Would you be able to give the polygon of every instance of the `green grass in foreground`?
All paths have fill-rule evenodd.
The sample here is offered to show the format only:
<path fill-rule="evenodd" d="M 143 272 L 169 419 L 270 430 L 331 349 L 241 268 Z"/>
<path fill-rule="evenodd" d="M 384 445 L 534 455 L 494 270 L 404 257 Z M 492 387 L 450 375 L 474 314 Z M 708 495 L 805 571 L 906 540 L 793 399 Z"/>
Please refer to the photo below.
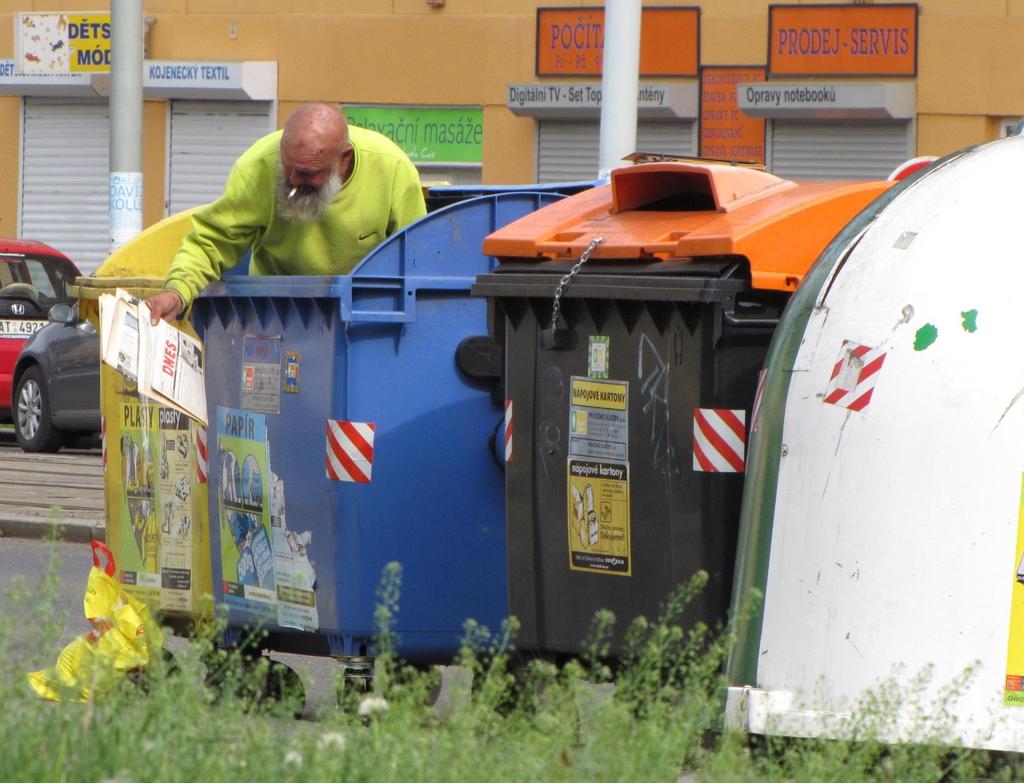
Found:
<path fill-rule="evenodd" d="M 41 702 L 27 687 L 16 647 L 28 644 L 57 651 L 58 623 L 51 608 L 52 579 L 31 597 L 25 590 L 6 597 L 11 617 L 32 617 L 29 636 L 12 634 L 9 625 L 0 626 L 0 772 L 3 781 L 66 781 L 134 783 L 229 781 L 488 781 L 675 781 L 684 772 L 701 781 L 938 781 L 1022 779 L 1018 767 L 1004 758 L 928 743 L 888 746 L 870 739 L 872 725 L 881 726 L 890 704 L 883 699 L 871 703 L 856 742 L 753 741 L 741 734 L 708 732 L 720 716 L 721 670 L 728 639 L 700 625 L 684 631 L 675 622 L 705 579 L 701 574 L 670 597 L 660 618 L 635 622 L 628 633 L 629 653 L 616 673 L 614 697 L 600 699 L 584 681 L 603 683 L 612 678 L 602 654 L 612 617 L 600 614 L 584 660 L 560 668 L 536 660 L 513 675 L 508 658 L 514 626 L 493 635 L 470 624 L 459 661 L 475 673 L 472 691 L 449 718 L 440 722 L 428 704 L 437 675 L 406 667 L 392 655 L 392 619 L 398 609 L 399 572 L 391 568 L 382 583 L 378 621 L 381 631 L 378 672 L 372 696 L 346 691 L 340 707 L 323 713 L 316 722 L 293 720 L 294 702 L 262 702 L 252 697 L 263 672 L 242 665 L 237 655 L 217 656 L 208 640 L 197 640 L 172 672 L 158 662 L 142 684 L 126 682 L 103 698 L 82 705 Z M 221 660 L 218 689 L 205 686 L 203 660 Z"/>

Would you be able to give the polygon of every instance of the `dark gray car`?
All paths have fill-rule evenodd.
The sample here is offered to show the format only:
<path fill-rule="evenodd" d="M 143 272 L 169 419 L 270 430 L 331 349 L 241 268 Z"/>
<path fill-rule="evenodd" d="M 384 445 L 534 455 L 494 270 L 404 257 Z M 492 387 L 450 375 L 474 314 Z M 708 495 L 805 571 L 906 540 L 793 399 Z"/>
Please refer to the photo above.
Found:
<path fill-rule="evenodd" d="M 49 322 L 28 340 L 17 359 L 13 376 L 12 415 L 17 440 L 24 450 L 30 452 L 50 452 L 59 450 L 74 434 L 99 432 L 101 424 L 99 397 L 100 381 L 99 336 L 91 323 L 78 317 L 77 304 L 56 304 L 48 313 Z"/>

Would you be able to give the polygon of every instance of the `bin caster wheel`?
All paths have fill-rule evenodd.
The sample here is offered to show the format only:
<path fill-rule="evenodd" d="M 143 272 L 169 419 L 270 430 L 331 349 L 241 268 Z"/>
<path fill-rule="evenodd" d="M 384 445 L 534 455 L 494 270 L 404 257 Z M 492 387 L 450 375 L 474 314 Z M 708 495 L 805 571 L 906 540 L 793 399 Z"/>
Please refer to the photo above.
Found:
<path fill-rule="evenodd" d="M 337 696 L 339 704 L 344 704 L 347 698 L 359 697 L 372 691 L 374 672 L 374 659 L 370 657 L 348 657 L 339 660 L 339 670 L 337 678 Z"/>

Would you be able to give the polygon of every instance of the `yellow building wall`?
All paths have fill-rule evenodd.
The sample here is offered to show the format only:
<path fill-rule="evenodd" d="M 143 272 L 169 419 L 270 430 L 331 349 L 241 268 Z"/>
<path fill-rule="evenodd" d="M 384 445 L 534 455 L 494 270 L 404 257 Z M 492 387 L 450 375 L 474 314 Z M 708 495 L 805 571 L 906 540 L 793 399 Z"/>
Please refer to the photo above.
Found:
<path fill-rule="evenodd" d="M 988 117 L 980 116 L 937 114 L 928 114 L 918 116 L 917 133 L 917 149 L 919 155 L 930 155 L 941 156 L 959 149 L 996 136 L 998 131 Z"/>
<path fill-rule="evenodd" d="M 270 60 L 278 62 L 278 127 L 299 104 L 313 100 L 366 104 L 478 106 L 483 108 L 482 180 L 490 185 L 533 182 L 536 157 L 536 122 L 513 114 L 506 107 L 508 83 L 556 81 L 534 75 L 537 7 L 602 7 L 604 0 L 449 0 L 434 8 L 424 0 L 144 0 L 144 14 L 151 20 L 147 55 L 150 59 L 215 61 Z M 1024 38 L 1024 0 L 921 0 L 919 20 L 917 98 L 918 154 L 938 154 L 997 135 L 1000 118 L 1024 115 L 1024 63 L 1019 44 Z M 767 57 L 769 0 L 710 0 L 681 3 L 676 0 L 649 0 L 644 6 L 701 6 L 700 61 L 706 65 L 765 65 Z M 150 225 L 163 217 L 165 200 L 167 102 L 147 99 L 144 111 L 144 225 Z M 0 57 L 12 57 L 14 12 L 99 11 L 109 9 L 109 0 L 0 0 Z M 17 232 L 17 177 L 9 177 L 0 192 L 0 233 Z M 11 172 L 18 170 L 19 133 L 0 138 L 0 159 Z M 8 128 L 20 127 L 19 98 L 0 98 L 0 118 Z"/>
<path fill-rule="evenodd" d="M 484 182 L 494 184 L 529 183 L 535 180 L 535 163 L 536 127 L 532 119 L 515 116 L 503 106 L 489 106 L 484 109 L 483 120 L 485 131 L 483 139 L 483 164 Z"/>
<path fill-rule="evenodd" d="M 713 16 L 708 13 L 702 14 L 701 25 L 701 51 L 700 60 L 702 65 L 765 65 L 768 34 L 768 21 L 767 12 L 762 8 L 758 14 L 749 13 L 740 15 L 730 8 L 728 15 Z M 737 2 L 738 7 L 748 3 Z"/>
<path fill-rule="evenodd" d="M 933 17 L 922 14 L 920 22 L 922 43 L 919 54 L 918 111 L 922 113 L 939 113 L 983 115 L 1024 115 L 1024 60 L 1020 55 L 1021 42 L 1024 38 L 1024 16 L 980 17 Z"/>
<path fill-rule="evenodd" d="M 5 136 L 7 141 L 0 144 L 0 171 L 15 173 L 19 171 L 20 166 L 18 137 L 20 137 L 21 117 L 21 100 L 15 97 L 0 97 L 0 127 L 11 129 Z M 0 188 L 0 235 L 14 237 L 18 236 L 19 177 L 7 175 L 5 187 Z"/>
<path fill-rule="evenodd" d="M 166 184 L 166 145 L 163 141 L 166 135 L 168 105 L 166 101 L 146 100 L 143 107 L 143 135 L 144 143 L 142 172 L 143 176 L 143 226 L 149 226 L 164 218 L 164 211 Z"/>

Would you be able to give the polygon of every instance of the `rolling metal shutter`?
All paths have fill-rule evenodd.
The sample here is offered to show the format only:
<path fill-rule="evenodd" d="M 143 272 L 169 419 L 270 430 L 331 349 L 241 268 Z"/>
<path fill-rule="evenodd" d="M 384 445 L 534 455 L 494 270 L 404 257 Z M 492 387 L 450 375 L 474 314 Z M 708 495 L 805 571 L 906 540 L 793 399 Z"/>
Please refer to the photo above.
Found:
<path fill-rule="evenodd" d="M 46 242 L 68 255 L 86 275 L 108 256 L 110 241 L 109 218 L 109 112 L 105 103 L 25 98 L 23 111 L 20 220 L 19 237 Z"/>
<path fill-rule="evenodd" d="M 565 182 L 595 179 L 598 173 L 599 141 L 599 123 L 592 121 L 540 121 L 538 125 L 538 154 L 537 179 L 538 183 Z M 695 122 L 678 121 L 649 121 L 639 122 L 637 128 L 637 150 L 683 156 L 693 156 L 696 150 L 695 135 Z"/>
<path fill-rule="evenodd" d="M 899 165 L 915 155 L 912 125 L 909 121 L 867 121 L 773 120 L 771 124 L 768 165 L 773 174 L 789 179 L 818 180 L 851 179 L 884 179 Z"/>
<path fill-rule="evenodd" d="M 270 104 L 266 102 L 227 102 L 175 100 L 171 102 L 168 182 L 165 214 L 172 215 L 188 208 L 213 201 L 221 194 L 228 172 L 238 156 L 255 141 L 273 130 L 270 118 Z"/>

